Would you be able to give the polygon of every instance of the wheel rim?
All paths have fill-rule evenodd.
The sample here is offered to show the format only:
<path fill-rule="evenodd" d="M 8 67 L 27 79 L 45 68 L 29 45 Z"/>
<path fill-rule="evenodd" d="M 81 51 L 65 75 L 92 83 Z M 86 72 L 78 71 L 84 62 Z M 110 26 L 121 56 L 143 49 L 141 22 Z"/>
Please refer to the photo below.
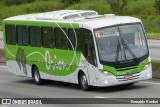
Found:
<path fill-rule="evenodd" d="M 36 82 L 39 82 L 39 74 L 36 68 L 35 73 L 35 78 Z"/>
<path fill-rule="evenodd" d="M 85 75 L 84 74 L 81 78 L 81 83 L 83 87 L 87 87 L 87 83 L 88 85 L 87 80 L 87 79 Z"/>

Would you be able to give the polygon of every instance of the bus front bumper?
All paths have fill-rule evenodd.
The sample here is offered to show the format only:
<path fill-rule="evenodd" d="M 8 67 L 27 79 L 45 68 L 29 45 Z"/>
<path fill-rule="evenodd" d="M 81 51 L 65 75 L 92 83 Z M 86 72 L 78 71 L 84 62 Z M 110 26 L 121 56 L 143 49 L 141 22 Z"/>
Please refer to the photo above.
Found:
<path fill-rule="evenodd" d="M 98 83 L 101 83 L 96 85 L 99 87 L 106 87 L 110 86 L 121 85 L 126 84 L 133 83 L 143 80 L 151 79 L 152 77 L 152 66 L 150 66 L 145 70 L 144 70 L 139 73 L 133 74 L 133 77 L 128 79 L 125 79 L 125 76 L 103 76 L 105 75 L 101 76 L 100 82 Z"/>

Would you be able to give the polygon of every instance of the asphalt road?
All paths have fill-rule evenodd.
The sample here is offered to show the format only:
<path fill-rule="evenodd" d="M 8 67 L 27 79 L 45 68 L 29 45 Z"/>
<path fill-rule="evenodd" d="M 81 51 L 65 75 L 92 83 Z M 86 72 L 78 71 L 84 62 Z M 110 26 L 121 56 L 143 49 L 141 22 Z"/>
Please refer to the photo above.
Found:
<path fill-rule="evenodd" d="M 152 59 L 156 60 L 160 60 L 160 40 L 148 40 L 150 52 Z M 3 48 L 4 44 L 3 43 L 3 38 L 1 30 L 0 33 L 0 48 Z"/>
<path fill-rule="evenodd" d="M 7 67 L 4 65 L 0 65 L 0 98 L 160 98 L 160 80 L 158 79 L 153 79 L 145 81 L 142 81 L 137 83 L 132 86 L 125 87 L 123 86 L 108 87 L 102 88 L 98 88 L 94 87 L 91 91 L 86 92 L 81 90 L 78 85 L 71 84 L 67 83 L 51 81 L 46 81 L 47 83 L 41 86 L 35 85 L 33 79 L 25 77 L 17 76 L 8 72 L 7 71 Z M 85 107 L 97 107 L 97 106 L 92 104 L 90 105 L 78 105 L 75 106 Z M 76 107 L 73 105 L 53 105 L 62 107 L 60 106 L 67 107 L 65 106 L 72 107 Z M 5 106 L 3 105 L 1 106 L 0 104 L 0 107 L 18 107 L 14 105 Z M 104 105 L 98 105 L 101 107 L 107 107 Z M 143 105 L 146 107 L 151 107 L 148 105 Z M 40 107 L 35 105 L 34 105 L 33 107 Z M 114 104 L 110 106 L 114 107 Z M 52 105 L 48 105 L 46 106 L 50 106 Z M 139 106 L 143 107 L 142 105 Z M 117 106 L 120 107 L 122 106 Z"/>

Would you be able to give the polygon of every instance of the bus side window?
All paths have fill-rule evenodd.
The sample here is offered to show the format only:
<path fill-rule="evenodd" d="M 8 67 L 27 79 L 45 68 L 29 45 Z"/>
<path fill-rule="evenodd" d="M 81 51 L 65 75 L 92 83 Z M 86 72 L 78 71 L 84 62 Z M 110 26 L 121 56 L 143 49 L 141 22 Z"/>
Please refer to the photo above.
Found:
<path fill-rule="evenodd" d="M 52 27 L 42 27 L 42 46 L 48 48 L 54 48 L 55 46 L 55 41 L 54 32 Z"/>
<path fill-rule="evenodd" d="M 41 28 L 39 27 L 34 26 L 30 26 L 29 29 L 30 43 L 31 46 L 40 47 L 41 47 Z"/>
<path fill-rule="evenodd" d="M 78 35 L 74 33 L 76 33 L 75 28 L 74 31 L 71 27 L 68 31 L 68 36 L 71 42 L 71 44 L 69 41 L 69 47 L 71 50 L 75 50 L 76 46 L 76 37 L 74 36 Z"/>
<path fill-rule="evenodd" d="M 18 45 L 25 45 L 25 46 L 29 44 L 29 41 L 28 30 L 27 26 L 17 26 L 17 33 Z"/>
<path fill-rule="evenodd" d="M 16 32 L 16 28 L 15 25 L 7 25 L 5 26 L 6 30 L 6 43 L 8 44 L 15 45 L 17 42 Z"/>
<path fill-rule="evenodd" d="M 64 35 L 67 34 L 67 29 L 66 28 L 63 28 L 63 31 L 60 28 L 55 28 L 55 45 L 56 45 L 56 48 L 60 48 L 60 49 L 68 49 L 68 40 L 67 37 L 66 37 L 67 35 Z M 63 31 L 65 31 L 63 32 Z M 64 33 L 64 32 L 66 32 Z"/>

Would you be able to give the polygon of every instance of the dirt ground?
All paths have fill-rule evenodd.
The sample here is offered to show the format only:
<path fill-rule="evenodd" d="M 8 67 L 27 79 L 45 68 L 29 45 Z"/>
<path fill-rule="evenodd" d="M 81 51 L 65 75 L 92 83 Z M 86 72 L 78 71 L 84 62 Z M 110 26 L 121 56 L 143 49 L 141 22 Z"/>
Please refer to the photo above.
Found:
<path fill-rule="evenodd" d="M 152 62 L 152 66 L 153 76 L 155 78 L 159 78 L 160 80 L 160 63 L 154 62 Z"/>
<path fill-rule="evenodd" d="M 0 49 L 0 63 L 5 63 L 5 56 L 4 49 Z"/>

